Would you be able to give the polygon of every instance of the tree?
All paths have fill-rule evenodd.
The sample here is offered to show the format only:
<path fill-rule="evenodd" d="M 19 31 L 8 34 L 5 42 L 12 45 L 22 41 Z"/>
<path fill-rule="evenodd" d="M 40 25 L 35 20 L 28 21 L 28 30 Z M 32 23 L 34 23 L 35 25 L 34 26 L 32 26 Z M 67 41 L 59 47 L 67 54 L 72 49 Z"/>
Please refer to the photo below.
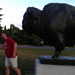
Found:
<path fill-rule="evenodd" d="M 6 24 L 4 27 L 4 31 L 6 31 Z"/>
<path fill-rule="evenodd" d="M 12 25 L 11 23 L 10 27 L 9 31 L 10 29 L 9 35 L 12 37 L 14 37 L 14 33 L 18 31 L 20 29 L 16 27 L 15 27 L 13 23 Z"/>
<path fill-rule="evenodd" d="M 0 14 L 0 23 L 2 19 L 1 16 L 3 16 L 3 14 Z M 0 10 L 1 12 L 2 8 L 0 8 Z M 1 22 L 0 24 L 1 26 Z"/>
<path fill-rule="evenodd" d="M 2 20 L 1 16 L 3 16 L 1 13 L 0 16 L 0 43 L 2 43 L 1 33 L 2 31 L 1 20 Z M 3 8 L 0 8 L 0 12 L 2 9 Z"/>

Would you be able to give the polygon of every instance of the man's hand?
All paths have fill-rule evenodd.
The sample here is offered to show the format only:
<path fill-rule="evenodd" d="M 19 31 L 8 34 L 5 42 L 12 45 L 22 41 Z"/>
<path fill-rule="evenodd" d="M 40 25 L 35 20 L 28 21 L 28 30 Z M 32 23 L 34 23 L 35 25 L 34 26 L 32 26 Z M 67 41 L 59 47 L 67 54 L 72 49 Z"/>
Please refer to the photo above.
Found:
<path fill-rule="evenodd" d="M 16 56 L 16 52 L 13 52 L 13 58 L 17 57 Z"/>

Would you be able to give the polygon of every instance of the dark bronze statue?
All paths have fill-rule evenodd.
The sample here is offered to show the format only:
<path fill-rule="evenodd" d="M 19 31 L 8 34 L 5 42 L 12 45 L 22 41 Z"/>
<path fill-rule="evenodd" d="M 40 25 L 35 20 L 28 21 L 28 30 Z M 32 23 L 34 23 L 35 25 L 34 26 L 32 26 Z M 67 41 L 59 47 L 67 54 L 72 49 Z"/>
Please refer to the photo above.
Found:
<path fill-rule="evenodd" d="M 53 54 L 52 58 L 57 58 L 60 54 L 63 49 L 64 51 L 65 46 L 73 46 L 75 43 L 75 7 L 67 4 L 55 3 L 51 3 L 46 5 L 45 5 L 43 9 L 44 10 L 40 10 L 36 8 L 32 7 L 28 7 L 26 12 L 25 13 L 23 17 L 22 26 L 25 31 L 29 34 L 36 34 L 41 37 L 44 41 L 48 42 L 49 45 L 55 46 L 55 50 L 56 48 L 54 55 Z"/>

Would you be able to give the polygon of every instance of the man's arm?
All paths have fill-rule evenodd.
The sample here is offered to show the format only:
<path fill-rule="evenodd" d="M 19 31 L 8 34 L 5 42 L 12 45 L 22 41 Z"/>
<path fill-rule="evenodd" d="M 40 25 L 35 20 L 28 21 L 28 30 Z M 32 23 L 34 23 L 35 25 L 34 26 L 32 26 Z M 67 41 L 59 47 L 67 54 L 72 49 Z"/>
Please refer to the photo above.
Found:
<path fill-rule="evenodd" d="M 17 50 L 16 52 L 17 48 L 17 43 L 15 41 L 14 45 L 13 54 L 14 59 L 16 56 L 16 54 Z"/>

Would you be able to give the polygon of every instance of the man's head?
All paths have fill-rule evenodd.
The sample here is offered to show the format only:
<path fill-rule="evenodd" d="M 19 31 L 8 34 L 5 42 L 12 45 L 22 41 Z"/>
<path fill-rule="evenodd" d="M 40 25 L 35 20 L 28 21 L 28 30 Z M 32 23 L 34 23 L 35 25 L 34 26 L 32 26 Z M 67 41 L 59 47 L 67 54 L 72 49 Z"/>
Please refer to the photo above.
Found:
<path fill-rule="evenodd" d="M 1 36 L 3 39 L 7 39 L 7 37 L 6 33 L 2 33 Z"/>

